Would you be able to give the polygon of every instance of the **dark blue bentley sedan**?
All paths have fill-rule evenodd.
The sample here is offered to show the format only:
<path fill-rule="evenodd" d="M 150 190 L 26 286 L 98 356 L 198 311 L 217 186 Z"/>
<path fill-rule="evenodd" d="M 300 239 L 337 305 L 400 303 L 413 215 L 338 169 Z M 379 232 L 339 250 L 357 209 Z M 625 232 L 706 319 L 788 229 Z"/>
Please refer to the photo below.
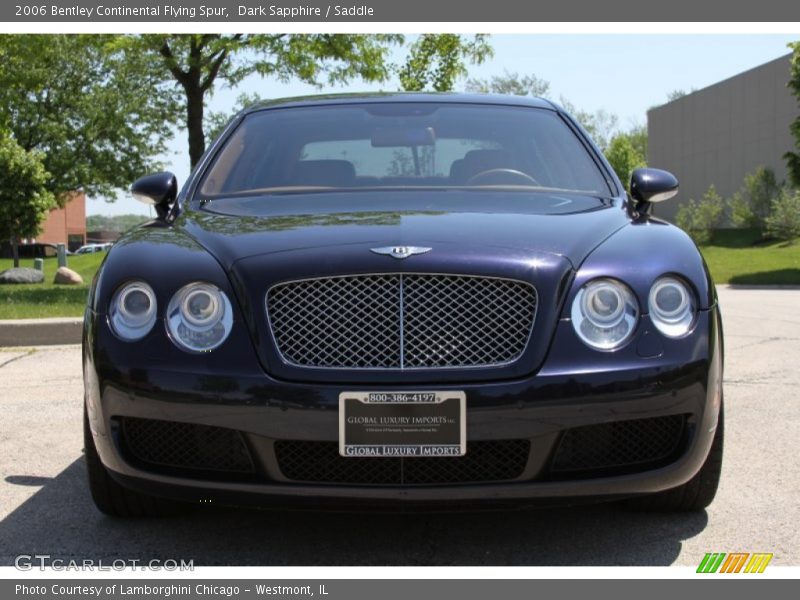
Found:
<path fill-rule="evenodd" d="M 650 215 L 651 205 L 675 195 L 679 182 L 668 172 L 641 168 L 633 173 L 629 194 L 577 121 L 549 102 L 513 97 L 387 94 L 304 98 L 266 103 L 239 113 L 207 152 L 179 193 L 173 174 L 157 173 L 134 182 L 132 194 L 155 207 L 158 218 L 123 237 L 110 251 L 91 289 L 84 326 L 85 444 L 91 493 L 100 511 L 121 516 L 168 514 L 190 503 L 420 507 L 458 504 L 521 505 L 602 497 L 656 510 L 701 510 L 713 500 L 720 475 L 722 451 L 722 329 L 714 286 L 698 249 L 683 231 Z"/>

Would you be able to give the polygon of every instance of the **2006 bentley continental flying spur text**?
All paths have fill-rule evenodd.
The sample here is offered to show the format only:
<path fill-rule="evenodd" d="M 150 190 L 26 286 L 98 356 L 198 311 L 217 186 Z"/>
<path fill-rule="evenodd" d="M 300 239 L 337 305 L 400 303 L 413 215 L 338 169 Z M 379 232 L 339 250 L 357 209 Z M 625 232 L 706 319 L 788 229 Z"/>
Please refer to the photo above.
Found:
<path fill-rule="evenodd" d="M 172 173 L 157 173 L 134 182 L 131 193 L 154 206 L 159 217 L 122 237 L 110 250 L 91 288 L 84 326 L 85 440 L 90 489 L 100 511 L 121 516 L 165 514 L 191 503 L 254 505 L 389 507 L 530 504 L 604 498 L 660 510 L 701 510 L 714 499 L 722 457 L 722 330 L 715 289 L 699 251 L 683 231 L 651 215 L 651 206 L 676 194 L 679 182 L 666 171 L 639 168 L 631 177 L 629 194 L 578 122 L 550 102 L 529 98 L 426 94 L 317 96 L 264 103 L 239 113 L 208 150 L 180 191 Z"/>

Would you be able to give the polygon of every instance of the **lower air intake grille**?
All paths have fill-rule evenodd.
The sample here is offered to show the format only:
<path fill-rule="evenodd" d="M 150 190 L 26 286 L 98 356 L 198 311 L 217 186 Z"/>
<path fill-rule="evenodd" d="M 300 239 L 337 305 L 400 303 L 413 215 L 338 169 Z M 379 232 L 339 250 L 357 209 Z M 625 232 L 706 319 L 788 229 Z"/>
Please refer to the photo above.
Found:
<path fill-rule="evenodd" d="M 461 457 L 411 458 L 346 458 L 339 455 L 337 442 L 275 441 L 275 451 L 281 473 L 288 479 L 301 482 L 364 485 L 421 485 L 469 483 L 515 480 L 522 476 L 528 461 L 530 442 L 525 440 L 468 441 L 466 455 Z"/>
<path fill-rule="evenodd" d="M 129 456 L 144 467 L 184 469 L 233 473 L 254 473 L 254 467 L 251 458 L 240 433 L 234 430 L 225 428 L 167 421 L 125 417 L 121 419 L 121 441 L 123 448 Z"/>
<path fill-rule="evenodd" d="M 551 465 L 551 472 L 555 474 L 595 471 L 600 476 L 634 468 L 655 467 L 674 458 L 683 445 L 686 415 L 669 415 L 671 416 L 613 422 L 574 428 L 566 430 L 560 440 Z"/>

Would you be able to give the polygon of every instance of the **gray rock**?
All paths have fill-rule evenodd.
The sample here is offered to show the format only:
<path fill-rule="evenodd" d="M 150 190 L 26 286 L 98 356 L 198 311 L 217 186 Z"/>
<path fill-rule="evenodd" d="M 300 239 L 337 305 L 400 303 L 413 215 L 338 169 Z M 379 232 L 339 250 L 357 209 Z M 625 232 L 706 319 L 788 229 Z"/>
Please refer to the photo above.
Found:
<path fill-rule="evenodd" d="M 76 272 L 66 267 L 59 267 L 56 272 L 54 280 L 54 284 L 64 284 L 69 285 L 82 284 L 84 279 Z"/>
<path fill-rule="evenodd" d="M 30 268 L 12 268 L 0 272 L 0 284 L 33 283 L 40 283 L 44 281 L 44 276 L 43 272 Z"/>

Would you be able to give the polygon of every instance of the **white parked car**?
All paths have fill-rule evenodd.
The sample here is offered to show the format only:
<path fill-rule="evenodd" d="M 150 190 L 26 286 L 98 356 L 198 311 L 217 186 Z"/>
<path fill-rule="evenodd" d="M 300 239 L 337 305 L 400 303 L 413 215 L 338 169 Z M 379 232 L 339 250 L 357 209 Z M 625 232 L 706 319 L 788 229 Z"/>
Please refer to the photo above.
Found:
<path fill-rule="evenodd" d="M 75 251 L 74 254 L 78 255 L 105 251 L 109 250 L 112 245 L 111 243 L 104 243 L 96 244 L 87 244 L 82 246 Z"/>

